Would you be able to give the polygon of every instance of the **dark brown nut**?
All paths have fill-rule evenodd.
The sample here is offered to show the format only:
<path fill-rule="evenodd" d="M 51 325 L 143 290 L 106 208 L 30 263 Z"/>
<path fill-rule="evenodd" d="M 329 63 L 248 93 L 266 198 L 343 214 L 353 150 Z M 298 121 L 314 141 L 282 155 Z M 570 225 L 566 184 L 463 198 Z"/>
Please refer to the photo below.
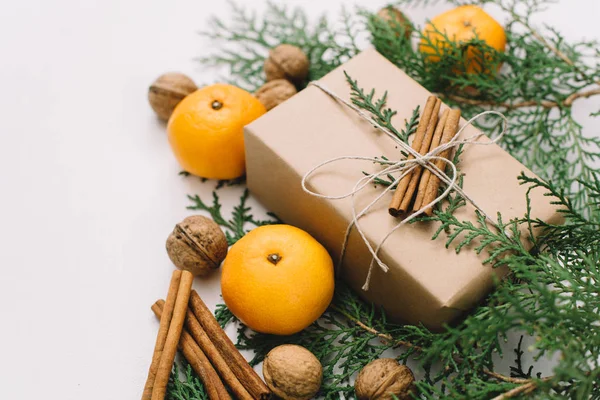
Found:
<path fill-rule="evenodd" d="M 322 366 L 318 359 L 308 350 L 303 347 L 297 345 L 286 344 L 277 347 L 271 350 L 264 359 L 263 368 L 263 374 L 267 385 L 277 397 L 286 400 L 307 400 L 312 398 L 316 395 L 320 388 L 322 380 Z"/>
<path fill-rule="evenodd" d="M 195 275 L 205 275 L 218 268 L 226 256 L 228 248 L 228 244 L 225 235 L 219 226 L 212 220 L 203 216 L 198 215 L 188 217 L 176 225 L 173 231 L 169 236 L 166 243 L 167 252 L 172 262 L 179 268 L 190 272 Z"/>
<path fill-rule="evenodd" d="M 149 88 L 148 99 L 151 106 L 159 118 L 164 120 L 168 120 L 176 106 L 188 95 L 197 90 L 197 87 L 193 80 L 181 73 L 166 73 L 157 78 Z"/>
<path fill-rule="evenodd" d="M 277 79 L 286 79 L 295 82 L 300 82 L 307 78 L 309 67 L 309 60 L 305 53 L 299 48 L 295 46 L 287 44 L 283 44 L 276 47 L 270 51 L 269 57 L 265 60 L 264 69 L 267 81 L 271 81 Z"/>
<path fill-rule="evenodd" d="M 406 400 L 411 399 L 411 394 L 415 391 L 414 382 L 414 376 L 411 370 L 407 367 L 398 363 L 395 359 L 387 358 L 381 358 L 373 361 L 365 366 L 360 372 L 355 383 L 355 392 L 359 400 L 383 400 L 391 399 L 393 394 L 400 400 Z"/>
<path fill-rule="evenodd" d="M 258 99 L 265 107 L 268 111 L 295 95 L 297 91 L 294 85 L 285 79 L 277 79 L 272 81 L 268 82 L 256 91 L 255 95 Z"/>

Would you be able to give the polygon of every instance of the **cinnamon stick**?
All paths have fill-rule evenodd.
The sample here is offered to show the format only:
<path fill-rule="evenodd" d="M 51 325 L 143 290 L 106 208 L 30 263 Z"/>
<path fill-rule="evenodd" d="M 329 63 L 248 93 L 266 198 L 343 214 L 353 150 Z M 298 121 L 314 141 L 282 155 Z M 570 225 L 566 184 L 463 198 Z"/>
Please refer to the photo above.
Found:
<path fill-rule="evenodd" d="M 437 101 L 436 96 L 429 96 L 427 100 L 422 114 L 419 121 L 411 147 L 416 151 L 419 151 L 433 112 L 434 107 Z M 402 178 L 398 184 L 389 207 L 389 213 L 393 216 L 399 215 L 399 209 L 411 179 L 413 171 Z M 414 156 L 410 155 L 406 159 L 414 159 Z"/>
<path fill-rule="evenodd" d="M 182 271 L 172 316 L 157 372 L 156 373 L 151 400 L 164 400 L 166 393 L 168 381 L 173 364 L 180 339 L 187 310 L 193 279 L 193 275 L 187 271 Z"/>
<path fill-rule="evenodd" d="M 210 360 L 224 382 L 232 391 L 235 395 L 237 399 L 246 400 L 253 400 L 253 398 L 241 383 L 217 348 L 201 325 L 196 317 L 190 309 L 188 309 L 186 317 L 185 327 L 195 341 Z"/>
<path fill-rule="evenodd" d="M 194 315 L 212 342 L 219 351 L 221 355 L 240 382 L 254 399 L 266 400 L 270 398 L 271 393 L 266 385 L 237 349 L 233 343 L 225 333 L 211 312 L 204 303 L 196 291 L 192 291 L 190 299 L 190 307 Z"/>
<path fill-rule="evenodd" d="M 418 165 L 413 170 L 408 187 L 398 210 L 400 214 L 408 211 L 416 189 L 421 177 L 423 169 L 422 165 Z M 436 97 L 436 100 L 433 111 L 422 142 L 419 152 L 422 155 L 426 154 L 429 150 L 434 133 L 437 125 L 439 112 L 441 104 L 441 100 Z"/>
<path fill-rule="evenodd" d="M 429 179 L 432 174 L 430 170 L 426 168 L 423 172 L 419 185 L 417 192 L 417 196 L 413 206 L 413 210 L 418 210 L 422 207 L 424 198 L 427 190 Z M 439 146 L 442 138 L 442 134 L 444 129 L 447 118 L 449 114 L 449 109 L 445 109 L 438 122 L 430 147 L 431 148 L 427 151 L 431 151 Z"/>
<path fill-rule="evenodd" d="M 185 358 L 204 384 L 207 393 L 210 400 L 231 400 L 231 397 L 217 373 L 206 356 L 188 332 L 184 329 L 179 343 L 179 347 Z M 165 305 L 165 300 L 158 300 L 151 307 L 156 316 L 160 319 Z"/>
<path fill-rule="evenodd" d="M 447 144 L 457 133 L 461 115 L 461 110 L 450 110 L 447 120 L 445 124 L 442 138 L 439 144 Z M 426 205 L 434 200 L 437 196 L 441 181 L 436 175 L 431 174 L 423 201 L 423 205 Z M 438 160 L 435 164 L 439 169 L 443 170 L 445 167 L 443 160 Z M 451 148 L 446 150 L 439 155 L 444 158 L 448 158 L 451 152 Z M 425 211 L 426 215 L 431 216 L 433 212 L 433 207 L 429 207 Z"/>
<path fill-rule="evenodd" d="M 164 317 L 160 319 L 159 329 L 151 363 L 142 396 L 142 400 L 151 400 L 157 372 L 167 338 L 169 327 L 173 313 L 181 278 L 181 270 L 175 270 L 172 275 L 170 284 L 163 313 Z"/>

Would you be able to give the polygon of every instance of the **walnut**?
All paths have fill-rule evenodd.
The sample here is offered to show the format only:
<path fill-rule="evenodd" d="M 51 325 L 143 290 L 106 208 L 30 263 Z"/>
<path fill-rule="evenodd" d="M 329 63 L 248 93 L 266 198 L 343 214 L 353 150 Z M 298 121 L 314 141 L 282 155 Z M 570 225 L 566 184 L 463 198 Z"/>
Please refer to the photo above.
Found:
<path fill-rule="evenodd" d="M 176 106 L 189 94 L 197 90 L 197 87 L 193 80 L 181 73 L 166 73 L 157 78 L 149 88 L 148 99 L 151 106 L 159 118 L 164 120 L 168 120 Z"/>
<path fill-rule="evenodd" d="M 412 34 L 413 29 L 412 24 L 408 18 L 400 11 L 396 8 L 392 6 L 388 6 L 381 9 L 377 14 L 377 16 L 387 22 L 393 29 L 397 29 L 398 25 L 404 27 L 404 36 L 408 39 Z M 399 34 L 396 35 L 399 36 Z"/>
<path fill-rule="evenodd" d="M 219 268 L 227 253 L 228 247 L 227 239 L 219 226 L 212 220 L 206 217 L 197 215 L 188 217 L 176 225 L 173 231 L 169 236 L 166 243 L 167 252 L 172 262 L 179 268 L 190 272 L 195 275 L 204 275 L 213 270 Z"/>
<path fill-rule="evenodd" d="M 322 380 L 322 366 L 318 359 L 309 351 L 303 347 L 296 345 L 285 344 L 277 347 L 271 350 L 264 359 L 263 368 L 263 374 L 267 385 L 275 395 L 284 400 L 305 400 L 313 398 L 319 390 Z"/>
<path fill-rule="evenodd" d="M 394 394 L 398 400 L 406 400 L 410 399 L 415 390 L 414 383 L 414 376 L 411 370 L 404 365 L 400 365 L 395 359 L 387 358 L 381 358 L 373 361 L 365 366 L 360 372 L 355 383 L 355 392 L 359 400 L 378 400 L 391 399 Z"/>
<path fill-rule="evenodd" d="M 286 79 L 295 82 L 301 82 L 308 76 L 309 61 L 305 53 L 299 48 L 295 46 L 287 44 L 282 44 L 271 50 L 269 56 L 265 61 L 264 68 L 267 80 L 270 81 L 277 79 Z"/>
<path fill-rule="evenodd" d="M 270 110 L 288 99 L 297 93 L 297 91 L 294 85 L 285 79 L 276 79 L 268 82 L 256 91 L 255 95 L 258 99 L 265 107 L 268 110 Z"/>

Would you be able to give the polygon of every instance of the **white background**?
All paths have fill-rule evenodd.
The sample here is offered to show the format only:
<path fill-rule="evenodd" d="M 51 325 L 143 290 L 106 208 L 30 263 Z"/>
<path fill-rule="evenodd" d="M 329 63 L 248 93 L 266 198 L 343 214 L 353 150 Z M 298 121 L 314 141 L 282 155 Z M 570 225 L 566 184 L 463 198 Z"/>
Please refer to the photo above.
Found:
<path fill-rule="evenodd" d="M 164 249 L 164 241 L 175 223 L 188 215 L 186 194 L 201 193 L 206 199 L 214 184 L 177 176 L 180 170 L 170 152 L 162 124 L 154 116 L 146 101 L 147 87 L 162 72 L 176 70 L 189 74 L 199 83 L 213 83 L 218 77 L 213 71 L 204 70 L 193 58 L 206 54 L 209 44 L 197 34 L 210 14 L 228 15 L 226 2 L 202 0 L 145 0 L 123 1 L 40 0 L 3 2 L 0 6 L 0 111 L 1 121 L 0 170 L 0 298 L 3 309 L 0 328 L 0 398 L 13 400 L 38 398 L 83 399 L 138 399 L 145 379 L 158 325 L 149 308 L 153 301 L 165 295 L 172 267 Z M 563 0 L 536 20 L 557 27 L 569 39 L 600 38 L 598 0 Z M 344 1 L 298 0 L 285 3 L 305 6 L 311 15 L 337 12 Z M 197 280 L 195 286 L 212 307 L 219 301 L 218 273 L 206 281 Z M 407 10 L 416 24 L 448 7 L 440 5 L 429 8 Z M 580 121 L 591 111 L 600 108 L 597 98 L 576 104 Z M 585 122 L 588 134 L 598 135 L 598 122 Z M 238 197 L 240 188 L 229 189 L 228 209 Z M 385 1 L 364 1 L 362 5 L 377 10 Z M 263 0 L 241 2 L 251 7 L 263 8 Z"/>

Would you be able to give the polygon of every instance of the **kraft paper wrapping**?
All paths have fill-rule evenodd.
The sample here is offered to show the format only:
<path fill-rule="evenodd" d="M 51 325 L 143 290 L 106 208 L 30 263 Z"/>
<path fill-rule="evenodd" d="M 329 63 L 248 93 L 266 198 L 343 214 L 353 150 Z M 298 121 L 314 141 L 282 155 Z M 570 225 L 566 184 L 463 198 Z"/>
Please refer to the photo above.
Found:
<path fill-rule="evenodd" d="M 350 200 L 326 200 L 309 195 L 302 190 L 301 181 L 305 173 L 321 162 L 338 156 L 385 156 L 393 160 L 399 159 L 399 151 L 392 140 L 316 87 L 309 87 L 246 127 L 245 138 L 248 187 L 255 197 L 284 221 L 307 231 L 326 247 L 337 263 L 346 227 L 352 219 Z M 431 240 L 438 223 L 418 223 L 402 227 L 390 237 L 380 252 L 381 258 L 391 269 L 386 273 L 375 267 L 368 292 L 362 290 L 372 257 L 355 229 L 351 235 L 340 276 L 363 298 L 382 307 L 393 320 L 414 324 L 421 323 L 430 328 L 437 330 L 471 308 L 493 288 L 493 274 L 500 277 L 506 274 L 506 269 L 481 264 L 488 255 L 485 251 L 479 256 L 469 248 L 464 248 L 458 255 L 452 247 L 446 249 L 444 232 L 436 241 Z M 526 211 L 525 196 L 527 187 L 519 185 L 517 177 L 523 171 L 532 176 L 531 172 L 497 145 L 465 147 L 459 167 L 464 175 L 464 190 L 491 216 L 501 213 L 506 222 L 511 218 L 524 216 Z M 374 50 L 366 50 L 319 81 L 344 99 L 350 99 L 350 90 L 343 72 L 348 72 L 366 91 L 374 88 L 380 97 L 388 89 L 388 106 L 399 112 L 393 119 L 395 127 L 402 128 L 416 106 L 423 107 L 430 93 Z M 322 194 L 337 195 L 351 191 L 357 180 L 363 177 L 362 171 L 374 171 L 379 167 L 367 161 L 352 160 L 331 164 L 321 169 L 310 179 L 310 188 Z M 375 246 L 398 221 L 389 215 L 387 208 L 391 197 L 391 192 L 360 220 L 364 233 Z M 541 189 L 531 193 L 534 216 L 550 222 L 560 222 L 560 217 Z M 357 195 L 357 210 L 365 206 L 383 189 L 370 187 Z M 454 213 L 459 220 L 477 221 L 473 207 L 468 205 Z M 476 128 L 468 127 L 461 136 L 468 137 L 478 132 Z"/>

